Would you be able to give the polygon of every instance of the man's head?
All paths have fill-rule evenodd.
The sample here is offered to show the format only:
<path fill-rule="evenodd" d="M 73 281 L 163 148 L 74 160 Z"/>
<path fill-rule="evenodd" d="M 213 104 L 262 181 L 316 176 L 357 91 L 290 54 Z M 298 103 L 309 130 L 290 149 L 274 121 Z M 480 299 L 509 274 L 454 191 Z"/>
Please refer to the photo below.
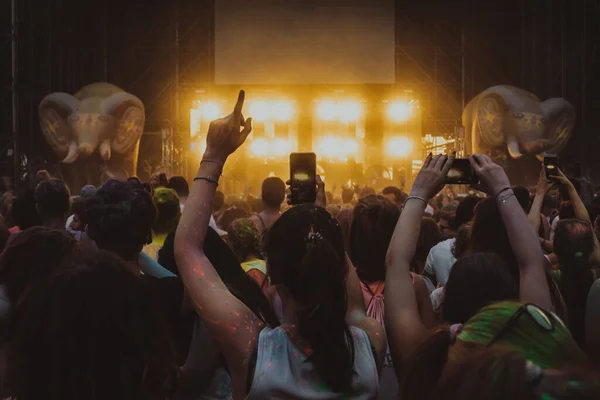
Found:
<path fill-rule="evenodd" d="M 399 206 L 403 206 L 402 205 L 408 196 L 406 193 L 402 192 L 399 188 L 389 186 L 391 187 L 388 187 L 384 188 L 382 192 L 383 196 L 387 198 L 394 203 Z"/>
<path fill-rule="evenodd" d="M 342 203 L 345 204 L 351 204 L 354 199 L 354 190 L 353 190 L 349 188 L 345 188 L 342 192 Z"/>
<path fill-rule="evenodd" d="M 97 190 L 97 188 L 95 186 L 91 185 L 86 185 L 84 186 L 83 186 L 80 192 L 80 198 L 86 199 L 91 197 L 94 196 Z"/>
<path fill-rule="evenodd" d="M 440 210 L 439 215 L 439 220 L 438 225 L 441 232 L 444 237 L 446 237 L 455 234 L 455 221 L 457 206 L 451 203 L 451 204 L 445 206 Z"/>
<path fill-rule="evenodd" d="M 269 177 L 263 181 L 262 188 L 262 201 L 266 208 L 275 209 L 279 209 L 281 205 L 285 198 L 285 194 L 286 188 L 285 184 L 280 178 L 274 177 Z"/>
<path fill-rule="evenodd" d="M 174 190 L 180 198 L 189 196 L 189 186 L 186 180 L 183 176 L 173 176 L 168 182 L 168 187 Z"/>
<path fill-rule="evenodd" d="M 36 187 L 34 195 L 38 212 L 43 222 L 47 222 L 50 220 L 56 220 L 61 219 L 66 221 L 70 208 L 71 203 L 70 192 L 64 181 L 57 179 L 51 179 L 39 183 Z"/>

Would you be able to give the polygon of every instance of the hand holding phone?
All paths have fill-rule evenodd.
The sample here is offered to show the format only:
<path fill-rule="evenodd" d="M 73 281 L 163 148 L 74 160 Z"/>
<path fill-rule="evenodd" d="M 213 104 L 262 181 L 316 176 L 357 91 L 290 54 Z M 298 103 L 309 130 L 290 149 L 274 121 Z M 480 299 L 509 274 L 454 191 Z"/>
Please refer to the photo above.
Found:
<path fill-rule="evenodd" d="M 558 168 L 559 170 L 558 157 L 559 156 L 554 155 L 546 154 L 548 155 L 544 155 L 544 162 L 543 160 L 544 165 L 545 173 L 548 180 L 552 182 L 551 177 L 555 177 L 559 175 Z"/>
<path fill-rule="evenodd" d="M 315 202 L 317 196 L 316 175 L 316 157 L 315 153 L 292 153 L 290 156 L 290 181 L 291 199 L 290 204 L 295 205 Z"/>
<path fill-rule="evenodd" d="M 462 159 L 456 158 L 453 163 L 451 167 L 443 184 L 470 184 L 468 185 L 479 183 L 479 179 L 474 170 L 471 164 L 468 159 Z"/>

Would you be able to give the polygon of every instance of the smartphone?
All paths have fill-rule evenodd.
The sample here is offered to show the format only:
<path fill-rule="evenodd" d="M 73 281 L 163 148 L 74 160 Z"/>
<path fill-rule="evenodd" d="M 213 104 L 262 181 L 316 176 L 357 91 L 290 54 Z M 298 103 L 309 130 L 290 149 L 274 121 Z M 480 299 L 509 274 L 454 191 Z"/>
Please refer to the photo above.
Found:
<path fill-rule="evenodd" d="M 313 203 L 316 199 L 317 188 L 316 185 L 316 157 L 315 153 L 291 153 L 290 158 L 291 204 L 294 205 L 308 203 Z"/>
<path fill-rule="evenodd" d="M 544 160 L 543 160 L 545 171 L 546 177 L 558 176 L 558 167 L 559 169 L 558 160 L 558 156 L 554 155 L 544 155 Z"/>
<path fill-rule="evenodd" d="M 445 181 L 443 182 L 446 184 L 475 184 L 480 182 L 468 159 L 462 159 L 458 158 L 454 160 L 451 168 L 448 173 Z"/>

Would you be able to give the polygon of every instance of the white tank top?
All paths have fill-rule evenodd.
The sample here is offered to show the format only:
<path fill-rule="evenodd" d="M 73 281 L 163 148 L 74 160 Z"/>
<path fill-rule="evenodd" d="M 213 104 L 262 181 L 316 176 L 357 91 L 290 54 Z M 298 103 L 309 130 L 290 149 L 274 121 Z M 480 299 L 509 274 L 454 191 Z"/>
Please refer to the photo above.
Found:
<path fill-rule="evenodd" d="M 285 331 L 280 328 L 266 328 L 260 331 L 256 365 L 251 388 L 246 398 L 251 400 L 258 399 L 294 399 L 319 400 L 342 399 L 365 400 L 376 399 L 378 394 L 379 380 L 375 361 L 370 341 L 365 332 L 355 327 L 350 327 L 355 348 L 353 390 L 351 394 L 339 394 L 331 392 L 319 378 L 314 367 L 311 362 L 306 362 L 307 358 L 289 338 Z"/>

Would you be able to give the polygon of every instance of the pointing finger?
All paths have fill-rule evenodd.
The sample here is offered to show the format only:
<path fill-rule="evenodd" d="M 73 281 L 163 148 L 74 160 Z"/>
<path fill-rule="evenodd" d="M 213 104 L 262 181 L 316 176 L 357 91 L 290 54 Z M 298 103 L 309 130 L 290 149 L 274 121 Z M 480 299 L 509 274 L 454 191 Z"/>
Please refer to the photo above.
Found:
<path fill-rule="evenodd" d="M 234 115 L 239 116 L 241 116 L 243 106 L 245 99 L 245 92 L 244 90 L 240 90 L 237 102 L 234 108 Z M 242 118 L 242 125 L 244 120 Z"/>

